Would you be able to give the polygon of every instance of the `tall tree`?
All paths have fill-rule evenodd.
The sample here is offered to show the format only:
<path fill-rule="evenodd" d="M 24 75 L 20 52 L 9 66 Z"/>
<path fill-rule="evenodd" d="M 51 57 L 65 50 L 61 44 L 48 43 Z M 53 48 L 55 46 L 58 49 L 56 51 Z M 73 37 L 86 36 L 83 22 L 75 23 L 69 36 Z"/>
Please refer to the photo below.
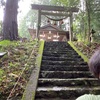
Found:
<path fill-rule="evenodd" d="M 9 40 L 17 40 L 18 36 L 18 30 L 17 19 L 17 15 L 18 11 L 17 13 L 18 4 L 18 0 L 8 0 L 6 1 L 5 10 L 4 16 L 3 27 L 3 38 Z"/>
<path fill-rule="evenodd" d="M 88 20 L 87 18 L 88 26 L 88 31 L 87 38 L 89 43 L 90 41 L 90 35 L 92 34 L 90 32 L 91 28 L 90 30 L 91 20 L 91 16 L 90 18 L 91 11 L 91 7 L 90 0 L 85 0 L 86 4 L 86 8 L 87 16 Z"/>
<path fill-rule="evenodd" d="M 100 20 L 100 0 L 85 0 L 86 4 L 86 11 L 88 26 L 88 31 L 87 38 L 90 43 L 91 30 L 93 29 L 97 31 L 95 32 L 99 31 L 100 33 L 100 22 L 99 24 Z"/>
<path fill-rule="evenodd" d="M 92 22 L 91 23 L 91 27 L 97 31 L 99 31 L 100 34 L 100 0 L 92 0 L 91 5 L 91 18 Z"/>

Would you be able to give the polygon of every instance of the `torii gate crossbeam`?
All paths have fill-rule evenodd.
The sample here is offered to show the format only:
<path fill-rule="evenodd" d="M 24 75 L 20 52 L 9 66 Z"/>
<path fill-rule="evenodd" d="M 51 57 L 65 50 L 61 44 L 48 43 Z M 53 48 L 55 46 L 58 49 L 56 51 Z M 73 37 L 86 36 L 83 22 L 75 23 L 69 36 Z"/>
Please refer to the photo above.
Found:
<path fill-rule="evenodd" d="M 70 7 L 56 6 L 46 5 L 42 5 L 32 4 L 31 7 L 32 5 L 32 9 L 41 10 L 54 11 L 60 11 L 71 12 L 69 11 L 74 12 L 78 12 L 79 10 L 79 8 L 74 7 Z"/>

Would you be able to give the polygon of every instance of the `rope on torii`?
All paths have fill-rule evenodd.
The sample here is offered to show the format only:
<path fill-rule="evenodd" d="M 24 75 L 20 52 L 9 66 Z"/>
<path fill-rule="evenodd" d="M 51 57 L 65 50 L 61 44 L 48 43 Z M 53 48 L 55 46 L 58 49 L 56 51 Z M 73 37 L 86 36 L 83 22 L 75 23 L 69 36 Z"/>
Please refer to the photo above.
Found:
<path fill-rule="evenodd" d="M 67 18 L 69 16 L 65 16 L 67 17 L 57 19 L 51 18 L 48 16 L 46 15 L 44 16 L 51 20 L 56 21 L 62 21 L 62 20 Z"/>

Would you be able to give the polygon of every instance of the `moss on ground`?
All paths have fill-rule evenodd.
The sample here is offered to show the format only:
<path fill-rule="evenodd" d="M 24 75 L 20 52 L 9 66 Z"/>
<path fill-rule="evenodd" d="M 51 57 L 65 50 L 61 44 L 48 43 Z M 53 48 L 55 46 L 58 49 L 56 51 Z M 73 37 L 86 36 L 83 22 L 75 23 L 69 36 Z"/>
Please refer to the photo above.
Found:
<path fill-rule="evenodd" d="M 86 56 L 76 48 L 72 42 L 68 42 L 73 49 L 82 57 L 85 62 L 88 62 L 90 60 L 86 57 L 88 56 Z"/>

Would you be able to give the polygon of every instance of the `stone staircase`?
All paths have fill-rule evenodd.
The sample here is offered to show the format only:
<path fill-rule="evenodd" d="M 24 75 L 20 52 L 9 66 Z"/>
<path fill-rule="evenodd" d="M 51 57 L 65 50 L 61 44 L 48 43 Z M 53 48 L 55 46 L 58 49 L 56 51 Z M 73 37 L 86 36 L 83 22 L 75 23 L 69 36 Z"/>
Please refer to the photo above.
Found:
<path fill-rule="evenodd" d="M 42 60 L 41 68 L 39 77 L 37 90 L 36 93 L 35 100 L 74 100 L 78 97 L 84 94 L 88 94 L 91 93 L 96 94 L 100 94 L 100 82 L 98 82 L 98 80 L 92 76 L 88 69 L 87 63 L 83 61 L 83 59 L 72 49 L 68 43 L 64 42 L 45 42 L 45 43 Z"/>

